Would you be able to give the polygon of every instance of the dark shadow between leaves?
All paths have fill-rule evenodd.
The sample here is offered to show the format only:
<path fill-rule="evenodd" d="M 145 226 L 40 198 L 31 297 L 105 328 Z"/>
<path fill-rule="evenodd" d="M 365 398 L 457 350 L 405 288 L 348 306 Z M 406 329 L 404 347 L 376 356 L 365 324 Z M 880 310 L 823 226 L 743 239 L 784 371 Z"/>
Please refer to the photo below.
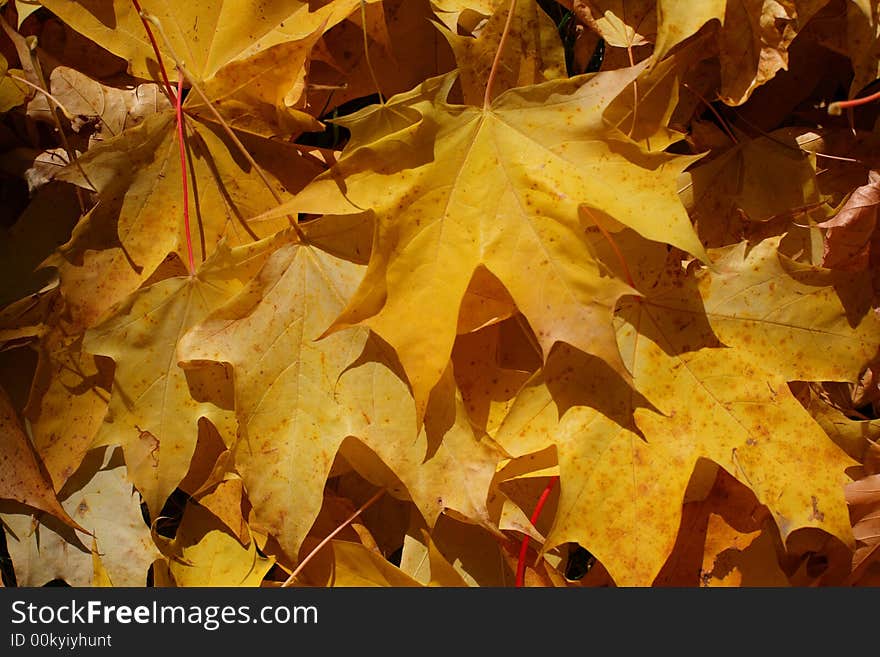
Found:
<path fill-rule="evenodd" d="M 565 343 L 557 343 L 551 351 L 543 371 L 544 380 L 556 405 L 559 419 L 571 408 L 577 406 L 593 408 L 621 426 L 635 433 L 645 440 L 643 435 L 634 422 L 633 413 L 636 408 L 644 408 L 660 413 L 644 396 L 629 386 L 627 382 L 602 359 L 585 353 Z"/>

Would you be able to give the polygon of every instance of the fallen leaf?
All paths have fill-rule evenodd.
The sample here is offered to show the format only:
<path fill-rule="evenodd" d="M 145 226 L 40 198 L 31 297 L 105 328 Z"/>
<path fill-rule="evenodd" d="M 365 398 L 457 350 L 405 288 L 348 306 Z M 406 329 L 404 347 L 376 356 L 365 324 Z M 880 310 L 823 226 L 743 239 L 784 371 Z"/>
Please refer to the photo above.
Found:
<path fill-rule="evenodd" d="M 142 587 L 146 585 L 148 568 L 160 554 L 151 540 L 150 531 L 142 516 L 139 497 L 133 490 L 119 450 L 99 449 L 91 452 L 61 494 L 62 504 L 73 519 L 92 533 L 93 537 L 78 533 L 56 522 L 37 521 L 25 508 L 4 504 L 1 517 L 6 529 L 6 540 L 19 586 L 42 586 L 57 578 L 74 587 L 92 587 L 96 577 L 101 578 L 100 571 L 95 569 L 95 553 L 109 578 L 117 586 Z M 97 542 L 97 553 L 86 547 L 93 542 L 89 538 Z"/>
<path fill-rule="evenodd" d="M 194 381 L 196 374 L 179 367 L 177 349 L 180 338 L 214 309 L 238 292 L 266 256 L 266 249 L 275 243 L 269 238 L 263 242 L 233 250 L 221 249 L 201 267 L 196 276 L 168 278 L 138 291 L 102 322 L 86 333 L 82 348 L 90 353 L 112 358 L 116 364 L 107 416 L 93 443 L 123 445 L 131 479 L 144 498 L 153 520 L 159 515 L 167 498 L 187 473 L 196 445 L 198 419 L 204 417 L 222 426 L 227 412 L 208 399 L 202 400 L 191 391 L 195 384 L 223 387 L 226 383 L 223 372 L 212 372 L 217 381 Z"/>
<path fill-rule="evenodd" d="M 176 556 L 167 560 L 167 566 L 175 585 L 181 587 L 259 587 L 275 562 L 274 557 L 258 554 L 256 542 L 251 541 L 246 547 L 228 533 L 224 524 L 212 513 L 196 504 L 188 504 L 175 537 L 170 546 Z"/>
<path fill-rule="evenodd" d="M 816 225 L 821 228 L 826 228 L 822 265 L 832 269 L 851 270 L 863 270 L 870 266 L 879 239 L 876 233 L 877 218 L 880 201 L 880 171 L 872 170 L 869 174 L 868 183 L 855 189 L 834 217 Z"/>
<path fill-rule="evenodd" d="M 422 121 L 343 155 L 336 167 L 316 179 L 286 207 L 300 211 L 344 214 L 373 207 L 379 220 L 371 261 L 360 287 L 330 330 L 361 324 L 375 331 L 396 350 L 412 387 L 419 418 L 424 416 L 428 395 L 445 370 L 454 340 L 459 305 L 475 269 L 482 264 L 500 280 L 533 328 L 545 355 L 556 341 L 566 341 L 604 358 L 624 373 L 608 318 L 618 298 L 630 290 L 623 282 L 603 276 L 584 241 L 577 209 L 583 203 L 632 227 L 649 238 L 670 242 L 701 256 L 704 252 L 673 190 L 674 171 L 692 160 L 660 154 L 648 154 L 631 144 L 607 137 L 600 112 L 643 69 L 634 69 L 509 90 L 485 109 L 445 104 L 450 78 L 433 101 L 413 104 Z M 553 143 L 534 140 L 547 123 L 573 126 L 558 131 Z M 610 195 L 602 180 L 613 178 L 633 184 L 627 193 Z M 494 209 L 488 214 L 471 203 L 475 193 Z M 409 310 L 415 305 L 425 309 L 414 322 Z M 338 181 L 347 180 L 344 193 Z"/>
<path fill-rule="evenodd" d="M 49 514 L 72 528 L 86 532 L 68 513 L 59 501 L 52 486 L 43 473 L 43 468 L 27 436 L 21 426 L 11 400 L 4 389 L 0 388 L 0 467 L 0 499 L 14 500 Z"/>
<path fill-rule="evenodd" d="M 359 6 L 361 0 L 333 0 L 312 11 L 312 3 L 302 0 L 285 0 L 267 5 L 256 0 L 224 0 L 208 7 L 197 4 L 169 4 L 161 0 L 143 0 L 140 4 L 145 12 L 159 20 L 170 43 L 170 48 L 186 60 L 186 67 L 201 80 L 210 79 L 226 63 L 250 56 L 277 44 L 305 37 L 322 24 L 328 27 L 347 16 Z M 67 24 L 113 53 L 128 61 L 131 74 L 137 77 L 151 79 L 158 78 L 154 51 L 137 11 L 129 0 L 114 0 L 99 7 L 74 0 L 45 0 L 40 3 Z M 156 38 L 166 66 L 175 60 L 159 33 Z"/>
<path fill-rule="evenodd" d="M 415 421 L 411 398 L 404 383 L 387 367 L 379 349 L 370 345 L 369 333 L 362 328 L 338 333 L 317 340 L 355 287 L 362 268 L 310 246 L 292 242 L 276 251 L 256 279 L 237 296 L 181 339 L 181 360 L 229 362 L 234 370 L 239 431 L 234 457 L 260 521 L 278 538 L 287 555 L 295 556 L 319 511 L 325 483 L 338 450 L 347 436 L 357 437 L 385 463 L 379 469 L 368 466 L 364 476 L 386 480 L 384 468 L 391 467 L 431 524 L 446 506 L 477 518 L 485 517 L 485 497 L 497 457 L 474 439 L 462 405 L 451 392 L 437 397 L 421 435 L 413 436 Z M 368 454 L 362 454 L 361 464 L 372 464 Z M 460 471 L 451 477 L 452 467 Z"/>

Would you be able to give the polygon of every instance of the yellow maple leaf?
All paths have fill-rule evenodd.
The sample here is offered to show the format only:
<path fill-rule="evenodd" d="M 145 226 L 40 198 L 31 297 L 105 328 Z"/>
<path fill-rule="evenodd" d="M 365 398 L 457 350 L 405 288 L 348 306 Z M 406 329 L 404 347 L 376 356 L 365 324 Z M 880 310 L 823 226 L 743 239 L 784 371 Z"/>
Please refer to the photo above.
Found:
<path fill-rule="evenodd" d="M 83 345 L 87 352 L 112 358 L 115 363 L 112 392 L 106 418 L 94 440 L 96 444 L 122 444 L 131 478 L 146 502 L 152 519 L 158 517 L 167 498 L 187 473 L 196 445 L 198 420 L 203 416 L 222 426 L 226 412 L 211 400 L 200 400 L 191 391 L 191 377 L 178 365 L 177 344 L 185 332 L 208 315 L 210 311 L 235 294 L 259 266 L 267 251 L 278 242 L 269 239 L 232 250 L 220 248 L 195 276 L 167 278 L 135 292 L 106 319 L 86 332 Z M 215 387 L 222 388 L 226 383 L 218 372 L 213 377 L 221 377 Z"/>
<path fill-rule="evenodd" d="M 485 108 L 450 105 L 444 100 L 454 79 L 448 75 L 431 100 L 417 94 L 409 107 L 412 125 L 370 141 L 357 135 L 361 147 L 347 152 L 334 168 L 318 178 L 278 212 L 293 209 L 317 213 L 350 213 L 370 208 L 376 212 L 378 222 L 370 263 L 361 285 L 330 330 L 361 324 L 374 330 L 396 350 L 411 385 L 420 420 L 423 416 L 430 392 L 445 371 L 454 340 L 461 301 L 477 266 L 483 265 L 501 281 L 534 330 L 545 355 L 556 341 L 569 342 L 610 362 L 625 376 L 609 320 L 618 297 L 632 291 L 625 283 L 606 275 L 592 256 L 578 208 L 584 206 L 631 227 L 648 238 L 670 243 L 701 257 L 704 251 L 676 194 L 674 179 L 694 158 L 646 152 L 605 125 L 601 112 L 644 69 L 640 67 L 518 88 L 502 94 Z M 544 126 L 557 126 L 549 139 Z M 411 308 L 422 308 L 415 317 Z"/>
<path fill-rule="evenodd" d="M 148 117 L 144 122 L 95 147 L 79 158 L 79 165 L 57 175 L 61 179 L 97 188 L 99 202 L 77 225 L 69 241 L 42 264 L 58 268 L 63 292 L 75 322 L 81 328 L 89 327 L 151 277 L 169 254 L 176 253 L 185 263 L 187 242 L 182 213 L 182 183 L 173 111 L 169 110 Z M 211 256 L 222 238 L 231 246 L 250 242 L 256 237 L 268 236 L 286 225 L 286 220 L 250 227 L 245 220 L 277 203 L 255 171 L 240 162 L 235 146 L 200 121 L 188 121 L 187 126 L 192 130 L 190 157 L 191 186 L 195 197 L 191 238 L 198 263 Z M 251 145 L 265 165 L 289 156 L 299 159 L 290 147 L 261 141 Z M 302 184 L 318 171 L 315 165 L 302 160 L 286 183 L 294 185 L 298 175 Z M 275 179 L 276 193 L 284 194 L 281 184 Z"/>
<path fill-rule="evenodd" d="M 569 541 L 579 542 L 595 554 L 618 582 L 646 586 L 652 583 L 675 541 L 685 489 L 699 458 L 710 459 L 742 481 L 772 513 L 784 539 L 800 527 L 818 527 L 851 545 L 853 538 L 841 490 L 847 479 L 844 470 L 855 462 L 836 446 L 792 394 L 785 382 L 799 378 L 821 381 L 841 374 L 841 364 L 854 363 L 875 348 L 877 328 L 872 317 L 861 326 L 849 327 L 844 306 L 834 303 L 835 289 L 827 278 L 809 285 L 779 268 L 775 239 L 754 247 L 747 267 L 737 266 L 738 277 L 728 273 L 729 261 L 722 257 L 719 272 L 706 271 L 698 291 L 695 279 L 673 278 L 642 299 L 626 299 L 621 305 L 618 337 L 625 359 L 631 364 L 637 393 L 613 380 L 611 373 L 570 348 L 559 352 L 521 393 L 495 438 L 515 457 L 557 445 L 562 483 L 559 510 L 544 549 Z M 750 312 L 746 299 L 762 310 Z M 754 291 L 754 297 L 739 294 L 746 289 Z M 720 347 L 715 332 L 729 348 Z"/>
<path fill-rule="evenodd" d="M 277 44 L 306 37 L 323 24 L 327 29 L 353 12 L 363 0 L 332 0 L 313 10 L 314 3 L 303 0 L 284 0 L 268 3 L 257 0 L 223 0 L 206 5 L 202 3 L 174 3 L 163 0 L 141 0 L 140 5 L 144 12 L 157 18 L 162 24 L 172 49 L 185 60 L 187 68 L 201 80 L 209 79 L 226 63 L 255 54 Z M 41 3 L 67 24 L 113 53 L 129 61 L 132 75 L 143 78 L 156 78 L 155 54 L 134 4 L 129 0 L 114 0 L 97 4 L 79 2 L 74 0 L 47 0 Z M 167 44 L 157 35 L 157 43 L 168 68 L 173 68 L 173 58 Z"/>
<path fill-rule="evenodd" d="M 414 408 L 406 386 L 387 365 L 379 347 L 364 328 L 315 340 L 341 310 L 363 272 L 361 267 L 311 246 L 292 241 L 274 252 L 259 275 L 237 296 L 184 336 L 179 346 L 182 360 L 227 362 L 233 364 L 239 432 L 234 457 L 260 521 L 267 526 L 290 556 L 294 558 L 321 508 L 324 485 L 337 452 L 347 436 L 356 437 L 386 464 L 380 467 L 353 444 L 347 453 L 362 467 L 363 474 L 403 496 L 410 495 L 430 524 L 447 507 L 487 523 L 485 501 L 497 458 L 490 448 L 479 444 L 472 432 L 462 403 L 449 388 L 432 403 L 424 430 L 415 436 Z M 308 235 L 319 234 L 323 225 L 337 222 L 321 221 L 308 227 Z M 403 484 L 385 475 L 389 467 Z"/>

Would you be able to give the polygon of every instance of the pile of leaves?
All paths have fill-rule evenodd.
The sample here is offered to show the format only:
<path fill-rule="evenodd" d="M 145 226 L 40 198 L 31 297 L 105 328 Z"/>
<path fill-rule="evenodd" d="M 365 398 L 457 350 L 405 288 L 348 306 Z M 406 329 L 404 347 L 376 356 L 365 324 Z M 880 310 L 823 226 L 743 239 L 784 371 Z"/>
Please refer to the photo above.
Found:
<path fill-rule="evenodd" d="M 0 316 L 0 513 L 5 585 L 138 586 L 815 586 L 880 584 L 880 421 L 877 210 L 880 203 L 880 102 L 840 102 L 870 95 L 880 72 L 880 10 L 873 0 L 771 0 L 684 2 L 664 0 L 227 0 L 216 2 L 9 0 L 2 5 Z"/>

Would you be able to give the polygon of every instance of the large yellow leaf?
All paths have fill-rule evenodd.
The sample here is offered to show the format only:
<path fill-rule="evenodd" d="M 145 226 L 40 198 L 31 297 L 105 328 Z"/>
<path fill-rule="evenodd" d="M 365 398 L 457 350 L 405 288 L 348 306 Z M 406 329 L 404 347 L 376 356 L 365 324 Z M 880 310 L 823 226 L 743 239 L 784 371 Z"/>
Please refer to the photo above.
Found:
<path fill-rule="evenodd" d="M 756 260 L 738 271 L 743 281 L 725 277 L 725 260 L 721 261 L 718 277 L 734 287 L 725 294 L 701 286 L 706 308 L 694 282 L 673 276 L 644 299 L 623 301 L 618 337 L 626 362 L 632 366 L 636 393 L 614 380 L 609 371 L 571 350 L 552 355 L 541 375 L 521 392 L 495 439 L 515 457 L 556 445 L 559 458 L 561 485 L 559 511 L 544 548 L 575 540 L 595 554 L 619 584 L 651 585 L 675 542 L 685 490 L 699 458 L 715 461 L 749 487 L 773 515 L 784 539 L 798 527 L 818 527 L 851 545 L 852 535 L 841 491 L 851 459 L 835 445 L 788 389 L 785 381 L 800 378 L 822 380 L 840 369 L 823 361 L 855 362 L 871 344 L 876 349 L 875 329 L 847 329 L 847 316 L 842 306 L 831 303 L 835 293 L 828 279 L 809 288 L 779 271 L 764 284 L 748 277 L 766 276 L 769 262 L 776 259 L 775 239 L 752 249 Z M 736 290 L 753 289 L 756 314 L 738 310 Z M 853 355 L 852 344 L 863 343 L 861 355 Z M 713 329 L 731 347 L 719 347 Z M 802 356 L 777 344 L 805 351 Z M 705 272 L 707 282 L 716 275 Z M 811 307 L 810 299 L 823 301 Z"/>
<path fill-rule="evenodd" d="M 182 262 L 186 262 L 186 238 L 183 219 L 181 174 L 173 111 L 167 111 L 152 115 L 141 124 L 93 148 L 79 158 L 79 165 L 89 179 L 83 181 L 79 167 L 70 167 L 57 177 L 98 189 L 98 203 L 77 225 L 70 240 L 43 264 L 59 268 L 62 290 L 75 322 L 83 329 L 94 324 L 114 304 L 123 300 L 149 278 L 169 254 L 176 253 Z M 211 255 L 222 237 L 231 245 L 251 242 L 255 237 L 270 235 L 287 221 L 248 226 L 246 220 L 277 204 L 274 197 L 223 134 L 200 122 L 187 121 L 190 130 L 189 159 L 191 194 L 191 236 L 197 264 Z M 281 179 L 293 190 L 319 171 L 313 163 L 304 161 L 294 148 L 265 140 L 249 143 L 270 173 L 283 160 L 288 171 Z M 285 193 L 276 178 L 277 193 Z M 298 165 L 290 168 L 291 157 Z"/>
<path fill-rule="evenodd" d="M 115 362 L 112 396 L 104 423 L 95 439 L 96 444 L 119 444 L 123 446 L 131 479 L 142 495 L 154 520 L 159 515 L 166 499 L 187 473 L 197 440 L 197 421 L 203 416 L 222 426 L 225 413 L 213 400 L 203 400 L 192 389 L 196 382 L 178 365 L 177 344 L 182 335 L 240 289 L 258 267 L 266 252 L 275 242 L 271 239 L 233 250 L 222 249 L 192 277 L 172 277 L 144 288 L 132 295 L 105 320 L 87 332 L 83 344 L 85 351 L 112 358 Z M 221 379 L 216 387 L 225 385 Z"/>
<path fill-rule="evenodd" d="M 225 63 L 251 55 L 283 42 L 301 39 L 322 25 L 327 28 L 346 17 L 357 8 L 362 0 L 334 0 L 318 3 L 301 0 L 212 0 L 208 2 L 170 2 L 166 0 L 141 0 L 140 4 L 145 12 L 159 19 L 174 51 L 183 59 L 187 68 L 201 80 L 211 78 Z M 42 4 L 72 27 L 111 52 L 130 62 L 130 72 L 137 77 L 158 79 L 155 55 L 137 11 L 129 0 L 114 0 L 96 3 L 83 0 L 40 0 Z M 155 35 L 167 70 L 173 71 L 174 61 L 160 35 Z"/>
<path fill-rule="evenodd" d="M 179 349 L 182 360 L 208 360 L 231 363 L 234 371 L 236 413 L 239 420 L 239 435 L 235 449 L 235 465 L 241 474 L 259 521 L 276 536 L 293 559 L 320 509 L 324 484 L 340 443 L 348 433 L 349 419 L 335 397 L 336 381 L 345 368 L 356 359 L 366 337 L 365 333 L 340 334 L 318 342 L 314 341 L 339 310 L 356 283 L 359 267 L 293 241 L 275 251 L 257 277 L 233 300 L 183 338 Z"/>
<path fill-rule="evenodd" d="M 386 463 L 407 488 L 398 495 L 410 494 L 430 524 L 445 507 L 485 521 L 485 501 L 497 457 L 473 437 L 463 405 L 453 394 L 437 396 L 421 434 L 414 435 L 415 421 L 411 398 L 404 383 L 382 362 L 381 350 L 365 329 L 353 329 L 316 340 L 339 312 L 356 286 L 363 268 L 313 247 L 292 242 L 275 251 L 258 277 L 237 296 L 182 338 L 180 352 L 182 360 L 227 362 L 233 364 L 239 432 L 234 458 L 259 519 L 277 538 L 288 555 L 295 558 L 321 507 L 324 485 L 339 447 L 347 436 L 357 437 Z M 393 488 L 400 488 L 353 445 L 352 454 L 366 464 L 366 474 Z M 309 226 L 309 234 L 320 232 L 321 222 Z"/>
<path fill-rule="evenodd" d="M 396 350 L 409 379 L 421 419 L 430 391 L 445 371 L 455 336 L 460 303 L 476 268 L 482 264 L 499 279 L 534 329 L 545 355 L 556 341 L 566 341 L 603 358 L 623 372 L 609 317 L 618 298 L 630 289 L 623 282 L 604 275 L 585 241 L 579 206 L 587 206 L 633 228 L 648 238 L 671 243 L 701 257 L 704 252 L 675 193 L 675 176 L 694 159 L 644 151 L 604 125 L 601 111 L 645 68 L 640 67 L 515 89 L 498 96 L 489 108 L 448 105 L 445 100 L 452 78 L 448 78 L 432 100 L 417 100 L 411 105 L 422 121 L 370 142 L 362 135 L 357 137 L 362 147 L 348 152 L 331 171 L 319 177 L 288 206 L 314 213 L 350 213 L 372 207 L 379 219 L 369 267 L 357 292 L 332 329 L 361 324 L 374 330 Z"/>

